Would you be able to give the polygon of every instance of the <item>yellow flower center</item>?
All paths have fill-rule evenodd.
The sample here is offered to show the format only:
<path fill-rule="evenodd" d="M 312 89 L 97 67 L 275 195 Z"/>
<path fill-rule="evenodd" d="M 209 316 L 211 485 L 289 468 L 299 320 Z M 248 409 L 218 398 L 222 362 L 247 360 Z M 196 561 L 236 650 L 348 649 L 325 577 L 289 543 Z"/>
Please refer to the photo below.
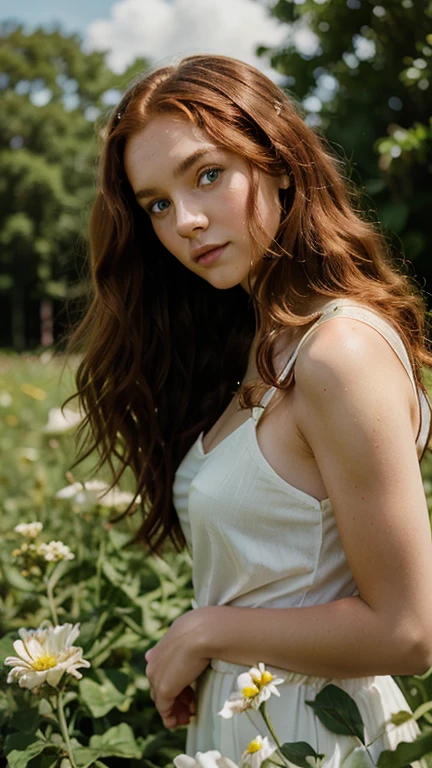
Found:
<path fill-rule="evenodd" d="M 269 672 L 268 671 L 264 671 L 261 677 L 261 684 L 264 685 L 268 684 L 273 679 L 273 675 Z"/>
<path fill-rule="evenodd" d="M 250 754 L 255 753 L 262 749 L 262 743 L 256 740 L 252 740 L 249 744 L 246 751 Z"/>
<path fill-rule="evenodd" d="M 41 656 L 32 663 L 32 667 L 37 671 L 43 671 L 50 668 L 56 666 L 57 661 L 55 657 L 51 654 L 47 654 L 42 656 Z"/>
<path fill-rule="evenodd" d="M 247 686 L 242 690 L 243 695 L 247 698 L 251 698 L 255 696 L 259 691 L 258 687 L 254 685 L 255 686 Z"/>
<path fill-rule="evenodd" d="M 253 681 L 258 687 L 259 688 L 264 686 L 269 683 L 273 679 L 273 675 L 269 672 L 266 669 L 261 675 L 257 677 L 253 675 L 251 675 L 251 677 Z"/>

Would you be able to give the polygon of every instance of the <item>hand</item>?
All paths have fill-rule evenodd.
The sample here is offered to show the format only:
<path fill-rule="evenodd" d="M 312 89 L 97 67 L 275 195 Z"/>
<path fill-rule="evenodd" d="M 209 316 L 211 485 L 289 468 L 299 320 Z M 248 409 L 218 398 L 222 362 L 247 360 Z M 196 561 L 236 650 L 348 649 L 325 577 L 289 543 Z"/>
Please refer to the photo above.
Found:
<path fill-rule="evenodd" d="M 188 725 L 190 721 L 190 717 L 196 712 L 195 692 L 190 685 L 186 687 L 175 699 L 169 715 L 163 718 L 164 725 L 168 728 L 174 728 L 180 726 Z M 152 692 L 151 697 L 154 701 L 154 696 Z"/>
<path fill-rule="evenodd" d="M 144 655 L 147 662 L 146 673 L 150 683 L 151 696 L 166 728 L 171 728 L 188 723 L 194 701 L 194 692 L 191 685 L 209 664 L 210 658 L 206 657 L 203 648 L 203 635 L 202 630 L 205 608 L 190 611 L 175 620 L 161 640 Z"/>

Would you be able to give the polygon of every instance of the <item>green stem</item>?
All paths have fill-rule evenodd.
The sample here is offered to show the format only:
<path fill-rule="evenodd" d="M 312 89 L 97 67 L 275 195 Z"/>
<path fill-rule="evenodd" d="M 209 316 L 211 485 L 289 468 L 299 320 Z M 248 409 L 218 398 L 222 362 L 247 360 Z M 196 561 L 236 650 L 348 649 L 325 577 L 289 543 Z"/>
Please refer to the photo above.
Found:
<path fill-rule="evenodd" d="M 95 600 L 96 606 L 99 606 L 101 601 L 101 586 L 102 568 L 103 562 L 105 555 L 105 542 L 104 538 L 102 538 L 99 545 L 99 551 L 97 560 L 96 565 L 96 579 Z"/>
<path fill-rule="evenodd" d="M 62 693 L 58 691 L 57 698 L 57 707 L 58 719 L 60 727 L 65 743 L 68 755 L 72 768 L 77 768 L 73 755 L 72 746 L 69 735 L 63 705 Z"/>
<path fill-rule="evenodd" d="M 398 727 L 393 724 L 392 724 L 391 720 L 387 720 L 383 725 L 381 729 L 371 741 L 364 745 L 366 749 L 383 736 L 386 732 L 389 725 L 393 725 L 394 728 Z"/>
<path fill-rule="evenodd" d="M 281 745 L 276 735 L 266 709 L 266 702 L 262 702 L 259 708 L 259 710 L 265 722 L 267 727 L 275 742 L 279 749 Z"/>
<path fill-rule="evenodd" d="M 56 626 L 58 624 L 58 620 L 57 613 L 55 605 L 54 594 L 52 585 L 50 579 L 45 579 L 45 584 L 46 584 L 48 600 L 52 616 L 53 622 Z"/>

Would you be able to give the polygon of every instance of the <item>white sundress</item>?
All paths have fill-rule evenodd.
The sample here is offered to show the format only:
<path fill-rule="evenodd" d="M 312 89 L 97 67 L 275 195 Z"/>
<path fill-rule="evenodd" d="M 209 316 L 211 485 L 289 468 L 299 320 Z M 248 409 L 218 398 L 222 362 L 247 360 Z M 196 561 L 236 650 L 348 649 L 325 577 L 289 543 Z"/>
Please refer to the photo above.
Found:
<path fill-rule="evenodd" d="M 173 500 L 193 561 L 194 607 L 213 605 L 280 608 L 317 605 L 359 594 L 344 552 L 330 500 L 320 501 L 282 479 L 262 455 L 256 436 L 256 427 L 264 409 L 277 389 L 272 386 L 265 394 L 259 406 L 252 409 L 252 416 L 208 453 L 204 455 L 201 433 L 178 467 L 173 486 Z M 287 681 L 278 687 L 282 697 L 271 696 L 267 704 L 268 713 L 280 742 L 304 741 L 326 756 L 325 767 L 339 768 L 347 754 L 360 744 L 354 737 L 337 735 L 328 730 L 305 702 L 314 698 L 323 686 L 331 682 L 341 687 L 354 698 L 362 716 L 367 744 L 373 740 L 391 714 L 409 707 L 397 684 L 390 675 L 347 679 L 333 679 L 288 672 Z M 213 749 L 237 763 L 248 744 L 258 734 L 270 736 L 260 713 L 253 710 L 225 719 L 217 714 L 236 687 L 236 677 L 250 667 L 214 659 L 196 681 L 197 712 L 188 725 L 186 751 L 190 756 Z M 375 311 L 346 299 L 336 299 L 326 304 L 322 315 L 304 335 L 281 374 L 281 381 L 290 370 L 305 339 L 320 325 L 337 316 L 359 320 L 376 329 L 389 343 L 406 369 L 420 402 L 421 422 L 416 444 L 420 461 L 428 441 L 431 415 L 428 400 L 416 384 L 406 349 L 395 329 Z M 420 733 L 417 724 L 411 721 L 400 727 L 388 726 L 383 736 L 369 748 L 375 762 L 383 749 L 395 749 L 399 741 L 411 741 Z M 424 761 L 416 761 L 413 768 L 423 768 Z"/>

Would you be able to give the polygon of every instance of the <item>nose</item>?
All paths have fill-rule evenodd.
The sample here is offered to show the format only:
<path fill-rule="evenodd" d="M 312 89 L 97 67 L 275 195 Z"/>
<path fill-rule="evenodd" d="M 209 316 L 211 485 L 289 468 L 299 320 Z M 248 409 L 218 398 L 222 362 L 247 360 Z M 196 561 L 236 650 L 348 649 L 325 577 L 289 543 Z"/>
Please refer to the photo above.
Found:
<path fill-rule="evenodd" d="M 196 203 L 195 205 L 190 202 L 181 201 L 176 204 L 176 226 L 178 234 L 183 237 L 192 237 L 199 232 L 207 229 L 209 222 L 207 216 L 201 208 Z"/>

